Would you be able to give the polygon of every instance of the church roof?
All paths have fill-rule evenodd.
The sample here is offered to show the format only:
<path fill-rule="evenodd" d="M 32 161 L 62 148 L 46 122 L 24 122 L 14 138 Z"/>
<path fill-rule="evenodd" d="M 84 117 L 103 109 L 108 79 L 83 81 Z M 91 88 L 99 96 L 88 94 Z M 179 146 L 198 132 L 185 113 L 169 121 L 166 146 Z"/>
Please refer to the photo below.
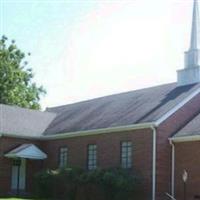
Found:
<path fill-rule="evenodd" d="M 16 136 L 25 136 L 34 137 L 41 136 L 42 134 L 54 118 L 55 118 L 56 114 L 47 112 L 43 112 L 34 110 L 21 108 L 16 106 L 10 106 L 2 104 L 0 104 L 0 133 L 3 134 L 11 135 Z"/>
<path fill-rule="evenodd" d="M 63 106 L 49 108 L 44 112 L 38 111 L 0 104 L 0 133 L 17 136 L 39 137 L 43 135 L 52 135 L 62 133 L 67 133 L 81 131 L 85 131 L 106 128 L 111 128 L 136 124 L 147 123 L 153 123 L 159 119 L 185 99 L 196 90 L 200 88 L 200 84 L 196 84 L 178 87 L 176 83 L 172 83 L 148 88 L 123 93 L 107 96 Z"/>
<path fill-rule="evenodd" d="M 135 124 L 155 122 L 157 120 L 182 101 L 195 90 L 200 87 L 200 84 L 196 84 L 178 87 L 176 83 L 172 83 L 159 86 L 117 94 L 81 102 L 58 107 L 48 108 L 47 111 L 56 113 L 57 115 L 48 127 L 44 133 L 46 135 L 52 135 L 54 134 L 71 132 L 92 130 L 97 129 L 124 126 Z"/>
<path fill-rule="evenodd" d="M 175 138 L 184 137 L 191 136 L 195 136 L 199 135 L 200 137 L 200 113 L 196 116 L 187 124 L 172 137 Z"/>

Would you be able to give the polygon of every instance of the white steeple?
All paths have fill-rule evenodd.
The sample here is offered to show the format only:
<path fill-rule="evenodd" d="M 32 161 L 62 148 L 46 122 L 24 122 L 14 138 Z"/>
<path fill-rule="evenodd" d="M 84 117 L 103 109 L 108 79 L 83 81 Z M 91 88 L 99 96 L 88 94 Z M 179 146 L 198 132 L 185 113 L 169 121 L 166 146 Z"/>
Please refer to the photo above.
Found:
<path fill-rule="evenodd" d="M 188 51 L 186 52 L 185 53 L 185 68 L 182 70 L 178 70 L 178 85 L 186 85 L 200 82 L 200 22 L 199 13 L 198 0 L 194 0 L 193 10 L 192 27 L 191 34 L 190 47 Z"/>
<path fill-rule="evenodd" d="M 200 32 L 200 26 L 199 28 L 200 24 L 199 17 L 199 12 L 198 1 L 196 0 L 194 0 L 193 13 L 192 26 L 191 37 L 190 50 L 195 50 L 199 49 L 200 45 L 200 39 L 199 34 L 200 34 L 199 30 Z"/>

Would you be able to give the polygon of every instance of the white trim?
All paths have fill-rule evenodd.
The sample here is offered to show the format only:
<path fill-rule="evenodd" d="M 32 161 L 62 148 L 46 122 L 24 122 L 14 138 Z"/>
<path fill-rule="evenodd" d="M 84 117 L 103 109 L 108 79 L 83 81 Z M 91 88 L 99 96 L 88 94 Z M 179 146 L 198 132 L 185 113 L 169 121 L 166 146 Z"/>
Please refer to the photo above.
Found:
<path fill-rule="evenodd" d="M 119 132 L 124 131 L 135 130 L 140 129 L 144 129 L 151 128 L 151 126 L 154 126 L 154 123 L 146 123 L 142 124 L 137 124 L 125 126 L 115 127 L 109 128 L 97 129 L 85 131 L 70 132 L 66 133 L 61 133 L 52 135 L 42 136 L 39 138 L 42 140 L 50 140 L 67 138 L 84 136 L 95 135 L 107 133 Z"/>
<path fill-rule="evenodd" d="M 183 106 L 198 94 L 200 93 L 200 88 L 199 88 L 196 90 L 187 97 L 173 108 L 173 109 L 170 110 L 159 119 L 155 122 L 156 126 L 158 126 L 164 121 L 177 111 L 179 109 Z"/>
<path fill-rule="evenodd" d="M 175 142 L 175 143 L 184 142 L 185 142 L 200 141 L 200 135 L 196 135 L 192 136 L 188 136 L 178 137 L 171 138 L 168 140 Z"/>
<path fill-rule="evenodd" d="M 8 154 L 10 155 L 5 155 L 5 157 L 10 158 L 14 158 L 12 159 L 16 158 L 32 159 L 35 160 L 43 160 L 47 158 L 47 155 L 43 156 L 43 158 L 38 157 L 33 155 L 32 157 L 30 154 L 28 158 L 26 156 L 26 155 L 17 156 L 14 154 Z"/>
<path fill-rule="evenodd" d="M 153 125 L 151 128 L 153 132 L 153 151 L 152 153 L 153 155 L 152 158 L 153 156 L 152 161 L 152 200 L 155 200 L 156 198 L 156 129 Z"/>

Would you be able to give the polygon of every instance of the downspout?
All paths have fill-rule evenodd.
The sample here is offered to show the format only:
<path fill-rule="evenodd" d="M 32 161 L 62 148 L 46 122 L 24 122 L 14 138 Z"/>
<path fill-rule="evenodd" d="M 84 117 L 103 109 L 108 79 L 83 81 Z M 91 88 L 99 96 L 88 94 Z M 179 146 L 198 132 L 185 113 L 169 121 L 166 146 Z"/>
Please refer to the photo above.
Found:
<path fill-rule="evenodd" d="M 151 128 L 153 132 L 153 150 L 152 155 L 153 153 L 152 168 L 152 200 L 155 200 L 156 198 L 156 128 L 153 126 L 151 126 Z"/>
<path fill-rule="evenodd" d="M 170 140 L 170 144 L 172 148 L 172 155 L 171 156 L 172 160 L 171 163 L 172 161 L 171 166 L 171 195 L 174 199 L 175 195 L 175 189 L 174 185 L 175 181 L 175 146 L 173 142 L 171 141 L 173 140 Z"/>

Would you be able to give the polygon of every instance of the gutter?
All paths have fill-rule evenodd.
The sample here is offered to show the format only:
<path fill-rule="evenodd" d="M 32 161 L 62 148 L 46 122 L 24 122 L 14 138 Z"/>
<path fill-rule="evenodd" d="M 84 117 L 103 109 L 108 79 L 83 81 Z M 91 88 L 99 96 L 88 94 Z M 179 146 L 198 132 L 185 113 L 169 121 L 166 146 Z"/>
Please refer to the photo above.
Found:
<path fill-rule="evenodd" d="M 19 135 L 7 133 L 0 134 L 0 137 L 5 136 L 5 137 L 20 138 L 24 139 L 41 140 L 55 140 L 75 137 L 79 137 L 86 136 L 103 134 L 108 133 L 127 131 L 134 130 L 147 129 L 153 127 L 151 126 L 155 126 L 154 123 L 145 123 L 141 124 L 136 124 L 132 125 L 115 127 L 98 129 L 83 131 L 72 132 L 64 133 L 60 133 L 52 135 L 33 136 L 23 135 Z"/>
<path fill-rule="evenodd" d="M 156 130 L 155 126 L 151 126 L 150 128 L 152 129 L 153 133 L 153 151 L 152 155 L 153 153 L 152 164 L 152 200 L 155 200 L 156 198 Z"/>
<path fill-rule="evenodd" d="M 21 139 L 36 140 L 40 140 L 40 138 L 36 136 L 29 136 L 19 135 L 7 133 L 0 133 L 0 138 L 3 137 L 7 137 Z"/>
<path fill-rule="evenodd" d="M 61 139 L 75 137 L 79 137 L 92 135 L 96 135 L 100 134 L 117 132 L 126 131 L 135 130 L 151 128 L 153 125 L 154 127 L 154 123 L 144 123 L 142 124 L 137 124 L 125 126 L 114 127 L 108 128 L 97 129 L 85 131 L 70 132 L 66 133 L 61 133 L 53 135 L 50 135 L 42 136 L 38 139 L 43 140 L 50 140 Z"/>
<path fill-rule="evenodd" d="M 195 136 L 190 136 L 176 137 L 168 139 L 170 140 L 170 142 L 178 143 L 183 142 L 185 142 L 200 141 L 200 135 L 193 135 Z"/>

